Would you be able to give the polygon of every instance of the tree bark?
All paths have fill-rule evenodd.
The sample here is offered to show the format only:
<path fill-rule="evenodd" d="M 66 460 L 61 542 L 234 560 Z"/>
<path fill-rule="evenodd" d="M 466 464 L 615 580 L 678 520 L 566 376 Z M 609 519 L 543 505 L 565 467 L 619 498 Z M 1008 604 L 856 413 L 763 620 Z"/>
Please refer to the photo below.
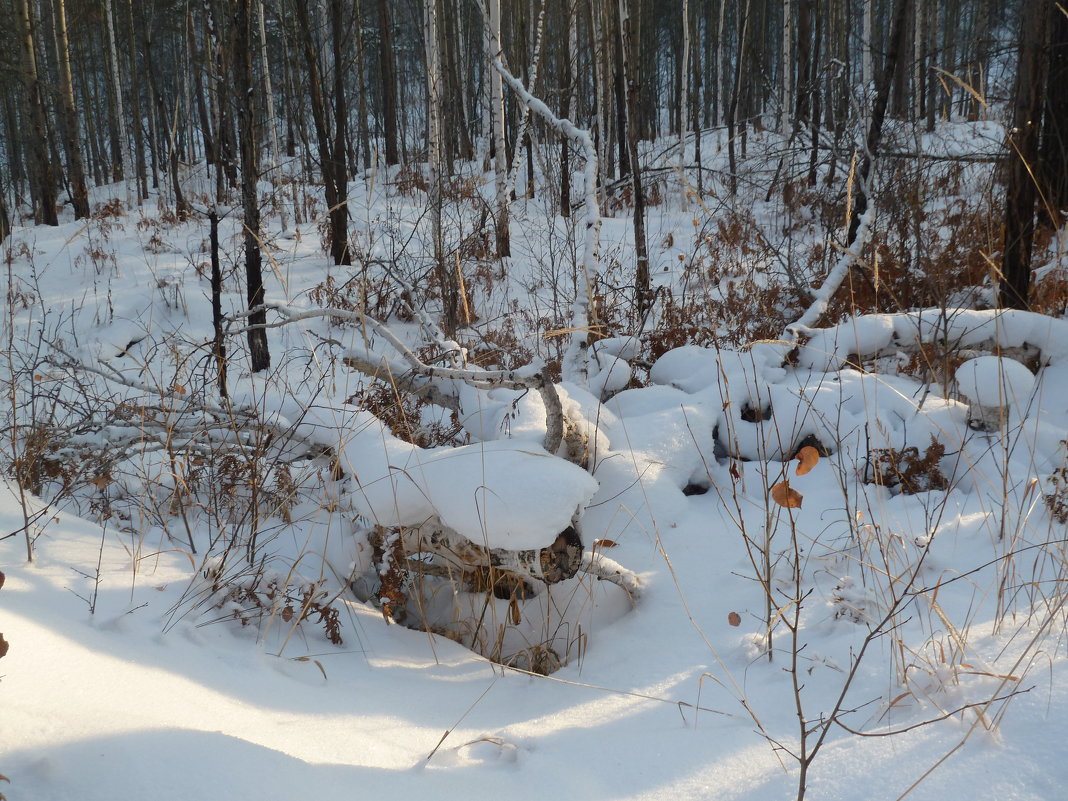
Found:
<path fill-rule="evenodd" d="M 90 217 L 90 208 L 83 161 L 78 133 L 79 127 L 73 92 L 65 0 L 55 0 L 53 7 L 56 37 L 61 129 L 65 153 L 68 161 L 72 204 L 76 220 Z"/>
<path fill-rule="evenodd" d="M 496 241 L 498 258 L 510 257 L 510 222 L 508 177 L 503 92 L 502 79 L 500 74 L 490 66 L 502 51 L 501 42 L 501 0 L 488 0 L 489 29 L 490 33 L 490 51 L 487 55 L 485 68 L 489 71 L 491 84 L 491 105 L 493 120 L 495 184 L 496 196 Z"/>
<path fill-rule="evenodd" d="M 620 26 L 622 41 L 623 72 L 625 77 L 627 102 L 626 136 L 633 192 L 633 225 L 636 259 L 635 294 L 635 306 L 638 319 L 642 319 L 651 304 L 651 284 L 645 226 L 645 211 L 642 179 L 638 151 L 638 130 L 639 94 L 640 86 L 637 61 L 638 51 L 633 29 L 635 20 L 630 8 L 631 0 L 619 0 Z"/>
<path fill-rule="evenodd" d="M 1035 205 L 1039 193 L 1034 178 L 1042 172 L 1038 162 L 1042 115 L 1042 103 L 1046 74 L 1046 46 L 1053 3 L 1043 3 L 1041 11 L 1036 8 L 1022 18 L 1012 126 L 1009 137 L 1009 166 L 1006 193 L 1005 229 L 1001 277 L 998 298 L 999 306 L 1004 308 L 1027 309 L 1029 305 L 1032 250 L 1035 226 Z"/>
<path fill-rule="evenodd" d="M 35 223 L 56 226 L 58 222 L 56 207 L 56 177 L 49 152 L 47 125 L 42 86 L 39 80 L 36 62 L 35 27 L 29 0 L 15 0 L 16 31 L 20 45 L 21 66 L 20 77 L 26 91 L 26 102 L 29 112 L 30 130 L 26 133 L 31 194 Z"/>
<path fill-rule="evenodd" d="M 391 0 L 379 0 L 380 48 L 379 52 L 382 88 L 383 131 L 385 142 L 385 156 L 387 165 L 399 164 L 399 156 L 397 142 L 397 99 L 395 77 L 392 25 L 390 17 L 390 8 Z"/>
<path fill-rule="evenodd" d="M 244 218 L 244 246 L 248 309 L 253 310 L 249 316 L 250 325 L 247 332 L 252 372 L 260 372 L 271 366 L 266 331 L 263 326 L 266 321 L 262 272 L 262 256 L 260 244 L 260 212 L 257 186 L 259 175 L 258 140 L 255 125 L 254 92 L 252 80 L 252 12 L 250 6 L 253 0 L 236 0 L 234 7 L 234 59 L 235 97 L 240 134 L 239 145 L 241 168 L 241 193 Z"/>

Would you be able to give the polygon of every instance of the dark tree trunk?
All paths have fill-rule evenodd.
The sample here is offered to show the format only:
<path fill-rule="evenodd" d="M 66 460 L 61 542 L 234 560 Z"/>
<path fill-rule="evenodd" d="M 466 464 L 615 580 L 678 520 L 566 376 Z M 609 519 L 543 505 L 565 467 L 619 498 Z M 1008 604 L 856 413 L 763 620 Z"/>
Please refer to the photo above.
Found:
<path fill-rule="evenodd" d="M 70 62 L 70 49 L 67 30 L 67 20 L 64 0 L 57 0 L 53 7 L 55 22 L 58 73 L 59 77 L 60 122 L 64 148 L 68 162 L 72 205 L 77 219 L 90 217 L 90 208 L 86 183 L 84 163 L 82 157 L 78 133 L 78 121 L 73 94 L 73 85 Z"/>
<path fill-rule="evenodd" d="M 1009 153 L 1003 260 L 998 302 L 1002 308 L 1028 309 L 1031 278 L 1031 261 L 1035 222 L 1035 204 L 1039 194 L 1034 175 L 1042 174 L 1038 162 L 1046 62 L 1045 48 L 1054 4 L 1050 2 L 1023 16 Z M 1063 87 L 1057 87 L 1055 91 L 1063 91 Z"/>
<path fill-rule="evenodd" d="M 327 111 L 307 6 L 302 0 L 294 3 L 300 29 L 301 44 L 307 69 L 308 82 L 307 86 L 315 129 L 330 225 L 330 254 L 335 264 L 351 264 L 347 240 L 347 206 L 343 192 L 346 185 L 346 176 L 344 164 L 344 135 L 336 133 L 332 143 L 328 124 Z M 343 97 L 335 101 L 335 115 L 339 107 L 344 112 Z M 332 12 L 338 4 L 337 0 L 332 0 Z"/>
<path fill-rule="evenodd" d="M 399 161 L 397 138 L 397 98 L 395 77 L 392 26 L 390 15 L 390 0 L 380 0 L 379 5 L 380 49 L 380 63 L 382 88 L 383 133 L 385 140 L 386 165 L 396 165 Z"/>
<path fill-rule="evenodd" d="M 244 245 L 248 308 L 255 309 L 264 303 L 264 290 L 262 274 L 262 256 L 260 244 L 260 214 L 257 185 L 259 175 L 258 140 L 255 127 L 254 91 L 252 80 L 252 40 L 250 0 L 237 0 L 234 5 L 234 83 L 239 132 L 239 145 L 241 168 L 241 193 L 244 218 Z M 260 372 L 271 366 L 266 331 L 263 327 L 266 321 L 265 311 L 261 308 L 249 315 L 248 340 L 252 372 Z"/>
<path fill-rule="evenodd" d="M 1063 225 L 1068 211 L 1068 89 L 1068 14 L 1065 10 L 1068 6 L 1062 4 L 1052 10 L 1047 78 L 1044 95 L 1045 106 L 1043 120 L 1041 154 L 1041 164 L 1046 192 L 1045 202 L 1040 209 L 1040 217 L 1048 227 L 1057 228 Z"/>
<path fill-rule="evenodd" d="M 623 0 L 620 7 L 625 16 L 620 20 L 622 39 L 623 62 L 627 98 L 626 139 L 631 171 L 633 198 L 633 224 L 636 258 L 635 303 L 638 320 L 643 318 L 652 301 L 648 251 L 646 241 L 643 187 L 638 151 L 639 73 L 637 58 L 639 51 L 633 32 L 636 14 L 631 13 L 630 4 L 635 0 Z"/>
<path fill-rule="evenodd" d="M 43 94 L 37 71 L 34 23 L 28 0 L 16 0 L 16 29 L 20 45 L 21 64 L 20 77 L 24 85 L 30 121 L 30 130 L 23 133 L 28 141 L 29 169 L 34 217 L 36 224 L 58 225 L 56 206 L 56 179 L 52 160 L 49 154 L 48 133 Z"/>

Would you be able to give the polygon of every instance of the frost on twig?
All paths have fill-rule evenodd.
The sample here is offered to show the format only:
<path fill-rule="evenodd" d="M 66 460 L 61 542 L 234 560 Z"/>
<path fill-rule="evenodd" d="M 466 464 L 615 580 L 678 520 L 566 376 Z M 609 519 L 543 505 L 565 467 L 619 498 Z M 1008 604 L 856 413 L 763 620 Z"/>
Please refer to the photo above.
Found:
<path fill-rule="evenodd" d="M 583 256 L 583 278 L 578 281 L 570 331 L 571 336 L 569 346 L 564 356 L 562 369 L 564 377 L 583 387 L 587 385 L 590 368 L 589 335 L 592 327 L 590 299 L 599 274 L 599 242 L 601 219 L 596 193 L 598 166 L 596 147 L 588 131 L 578 128 L 569 120 L 556 117 L 544 103 L 529 93 L 521 82 L 508 72 L 498 56 L 492 64 L 527 108 L 544 118 L 552 128 L 571 140 L 580 148 L 585 158 L 584 181 L 585 205 L 585 242 Z"/>

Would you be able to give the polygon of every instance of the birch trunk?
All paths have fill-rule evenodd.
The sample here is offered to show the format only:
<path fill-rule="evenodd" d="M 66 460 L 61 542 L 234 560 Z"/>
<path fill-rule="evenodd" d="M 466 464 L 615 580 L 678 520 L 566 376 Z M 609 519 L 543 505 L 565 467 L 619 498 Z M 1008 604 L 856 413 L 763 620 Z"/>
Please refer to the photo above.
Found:
<path fill-rule="evenodd" d="M 499 258 L 510 257 L 509 204 L 509 195 L 502 77 L 496 70 L 490 69 L 491 91 L 491 111 L 493 120 L 495 181 L 496 195 L 496 236 L 497 254 Z M 487 61 L 491 64 L 500 57 L 502 52 L 501 39 L 501 0 L 489 0 L 489 33 L 490 51 L 487 55 Z"/>

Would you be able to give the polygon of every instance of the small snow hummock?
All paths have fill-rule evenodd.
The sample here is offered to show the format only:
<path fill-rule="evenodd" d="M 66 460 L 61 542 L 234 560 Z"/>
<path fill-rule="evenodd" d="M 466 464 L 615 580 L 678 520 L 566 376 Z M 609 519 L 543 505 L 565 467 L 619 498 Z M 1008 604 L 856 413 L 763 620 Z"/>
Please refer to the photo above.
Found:
<path fill-rule="evenodd" d="M 961 364 L 955 374 L 960 394 L 976 405 L 986 407 L 1018 407 L 1028 401 L 1034 388 L 1035 378 L 1031 371 L 1019 362 L 1011 359 L 994 356 L 984 356 L 968 360 Z"/>
<path fill-rule="evenodd" d="M 368 412 L 345 407 L 309 409 L 302 427 L 325 443 L 333 442 L 342 467 L 359 485 L 350 496 L 353 506 L 364 517 L 381 526 L 415 526 L 435 518 L 475 544 L 494 549 L 529 550 L 548 547 L 590 501 L 600 483 L 582 468 L 550 454 L 532 441 L 496 440 L 459 447 L 421 448 L 394 437 L 381 422 Z"/>

